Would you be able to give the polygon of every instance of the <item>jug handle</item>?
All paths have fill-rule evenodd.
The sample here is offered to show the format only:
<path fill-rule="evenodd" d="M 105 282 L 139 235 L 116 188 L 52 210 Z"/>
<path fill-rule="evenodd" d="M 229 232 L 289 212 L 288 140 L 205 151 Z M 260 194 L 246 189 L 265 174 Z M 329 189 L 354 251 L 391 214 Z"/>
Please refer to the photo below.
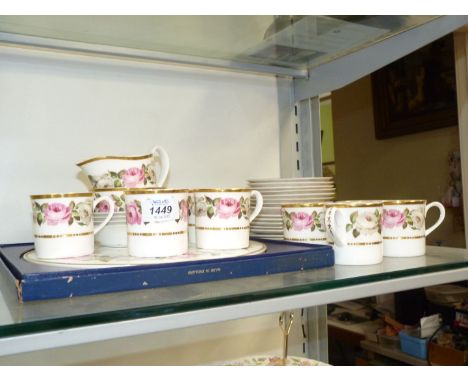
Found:
<path fill-rule="evenodd" d="M 151 151 L 154 161 L 157 153 L 158 158 L 159 156 L 161 167 L 161 171 L 158 177 L 156 184 L 157 187 L 162 187 L 164 184 L 167 178 L 169 171 L 170 164 L 169 159 L 169 157 L 166 151 L 160 146 L 155 146 Z"/>

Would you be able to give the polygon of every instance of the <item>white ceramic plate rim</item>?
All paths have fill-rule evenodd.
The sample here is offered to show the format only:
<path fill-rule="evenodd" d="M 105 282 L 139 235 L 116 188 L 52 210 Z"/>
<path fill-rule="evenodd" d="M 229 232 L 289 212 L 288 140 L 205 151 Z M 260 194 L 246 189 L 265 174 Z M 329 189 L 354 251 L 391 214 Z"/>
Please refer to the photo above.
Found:
<path fill-rule="evenodd" d="M 283 195 L 285 196 L 293 194 L 313 194 L 311 195 L 318 193 L 332 193 L 336 192 L 336 188 L 322 188 L 324 189 L 304 190 L 297 189 L 293 189 L 286 191 L 261 191 L 261 192 L 263 196 L 268 195 Z"/>
<path fill-rule="evenodd" d="M 27 261 L 43 265 L 76 268 L 102 268 L 117 267 L 139 265 L 178 263 L 189 261 L 193 261 L 224 258 L 239 257 L 253 255 L 259 255 L 263 253 L 267 250 L 267 246 L 263 243 L 251 240 L 249 248 L 241 250 L 228 250 L 224 251 L 206 250 L 201 250 L 194 248 L 190 248 L 189 252 L 195 252 L 196 254 L 192 256 L 181 255 L 183 256 L 144 258 L 132 257 L 128 255 L 128 248 L 116 248 L 112 247 L 96 246 L 95 253 L 102 253 L 103 260 L 99 261 L 94 255 L 86 256 L 79 258 L 57 259 L 38 259 L 34 250 L 29 251 L 22 256 Z"/>
<path fill-rule="evenodd" d="M 249 183 L 247 184 L 251 187 L 274 188 L 282 187 L 286 188 L 287 187 L 292 187 L 296 186 L 301 187 L 311 187 L 309 188 L 328 186 L 334 186 L 336 182 L 330 181 L 322 181 L 320 182 L 285 182 L 267 183 L 263 182 L 253 183 Z"/>
<path fill-rule="evenodd" d="M 335 185 L 333 184 L 328 184 L 326 185 L 322 185 L 319 187 L 312 186 L 308 185 L 301 185 L 279 186 L 274 186 L 276 187 L 268 186 L 259 186 L 249 185 L 248 187 L 262 192 L 267 191 L 279 191 L 300 190 L 305 190 L 305 191 L 309 190 L 311 191 L 325 189 L 336 189 Z"/>
<path fill-rule="evenodd" d="M 334 192 L 329 194 L 324 194 L 313 196 L 309 196 L 307 195 L 303 196 L 299 196 L 279 197 L 263 197 L 263 201 L 264 203 L 270 201 L 275 202 L 285 200 L 305 200 L 312 199 L 314 200 L 322 198 L 336 197 L 335 196 Z"/>
<path fill-rule="evenodd" d="M 331 177 L 299 177 L 297 178 L 272 178 L 252 179 L 248 179 L 249 184 L 250 183 L 257 182 L 268 182 L 287 181 L 307 181 L 328 180 L 332 180 L 335 178 Z"/>

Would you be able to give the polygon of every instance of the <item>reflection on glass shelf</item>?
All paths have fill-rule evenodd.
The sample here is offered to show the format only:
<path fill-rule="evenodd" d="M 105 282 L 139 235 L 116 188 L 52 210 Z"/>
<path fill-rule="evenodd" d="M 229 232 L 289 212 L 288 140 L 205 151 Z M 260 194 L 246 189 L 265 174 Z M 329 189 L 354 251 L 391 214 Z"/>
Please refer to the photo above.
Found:
<path fill-rule="evenodd" d="M 231 61 L 247 65 L 261 65 L 305 71 L 344 55 L 437 18 L 437 16 L 266 16 L 0 16 L 0 41 L 13 42 L 70 49 L 64 42 L 73 42 L 94 44 L 168 54 L 217 60 L 224 60 L 226 67 Z M 29 41 L 21 39 L 18 35 L 60 40 L 57 46 L 57 41 Z M 83 51 L 88 49 L 84 46 L 75 46 L 71 49 Z"/>
<path fill-rule="evenodd" d="M 211 282 L 145 290 L 34 302 L 20 304 L 17 299 L 14 283 L 7 275 L 4 269 L 0 269 L 0 337 L 48 330 L 164 315 L 263 300 L 271 298 L 292 296 L 304 293 L 323 291 L 369 283 L 456 269 L 466 269 L 468 278 L 468 250 L 438 247 L 428 247 L 428 253 L 424 256 L 412 258 L 385 258 L 382 264 L 367 266 L 336 266 L 321 269 Z"/>

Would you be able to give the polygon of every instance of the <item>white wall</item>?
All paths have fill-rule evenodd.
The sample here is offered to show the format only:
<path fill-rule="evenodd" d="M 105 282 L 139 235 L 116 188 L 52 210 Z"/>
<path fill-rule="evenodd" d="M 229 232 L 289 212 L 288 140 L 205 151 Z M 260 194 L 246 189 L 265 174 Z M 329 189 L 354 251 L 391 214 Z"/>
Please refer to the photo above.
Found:
<path fill-rule="evenodd" d="M 0 199 L 0 243 L 31 241 L 31 232 L 29 195 L 36 193 L 72 192 L 85 190 L 87 186 L 78 176 L 80 171 L 75 163 L 93 156 L 147 154 L 155 143 L 161 145 L 169 152 L 171 164 L 169 187 L 205 187 L 244 186 L 248 177 L 270 177 L 279 175 L 279 156 L 277 99 L 275 79 L 271 77 L 192 69 L 87 58 L 72 55 L 38 54 L 24 50 L 0 48 Z"/>
<path fill-rule="evenodd" d="M 29 195 L 36 193 L 72 192 L 85 190 L 87 186 L 81 179 L 75 163 L 93 156 L 146 154 L 156 143 L 166 148 L 172 161 L 168 187 L 205 187 L 244 186 L 247 179 L 253 177 L 274 177 L 279 175 L 279 122 L 275 79 L 271 77 L 150 64 L 2 47 L 0 55 L 0 243 L 32 242 Z M 145 352 L 145 363 L 167 363 L 167 358 L 157 358 L 162 354 L 161 343 L 175 354 L 186 355 L 176 361 L 180 364 L 204 363 L 257 352 L 280 353 L 281 337 L 277 324 L 277 314 L 255 318 L 141 337 L 35 353 L 27 355 L 3 358 L 2 363 L 55 363 L 48 355 L 61 354 L 56 363 L 79 363 L 106 358 L 105 363 L 138 363 L 138 352 Z M 248 326 L 250 341 L 232 341 L 232 333 Z M 133 355 L 125 359 L 127 345 Z M 181 333 L 188 338 L 187 343 L 180 339 Z M 215 354 L 199 349 L 212 349 L 216 349 Z M 302 342 L 297 340 L 296 346 L 302 348 Z M 150 351 L 157 342 L 157 350 Z M 109 357 L 121 357 L 113 361 Z"/>

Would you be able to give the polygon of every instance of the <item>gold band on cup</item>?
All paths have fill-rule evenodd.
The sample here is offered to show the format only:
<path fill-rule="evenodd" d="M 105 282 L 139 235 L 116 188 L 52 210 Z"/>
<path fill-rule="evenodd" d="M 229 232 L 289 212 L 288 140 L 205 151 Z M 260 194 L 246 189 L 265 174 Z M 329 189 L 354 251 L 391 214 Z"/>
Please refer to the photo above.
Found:
<path fill-rule="evenodd" d="M 196 193 L 202 192 L 206 193 L 207 192 L 250 192 L 254 189 L 250 188 L 210 188 L 212 189 L 206 188 L 208 189 L 194 189 L 190 191 Z"/>
<path fill-rule="evenodd" d="M 347 243 L 347 245 L 354 246 L 366 246 L 377 245 L 382 244 L 382 241 L 376 241 L 378 242 L 362 243 L 364 242 L 352 243 Z"/>
<path fill-rule="evenodd" d="M 247 230 L 250 228 L 249 226 L 245 227 L 202 227 L 196 226 L 195 228 L 198 230 L 213 230 L 217 231 L 226 230 L 228 231 L 233 230 Z"/>
<path fill-rule="evenodd" d="M 312 207 L 325 207 L 327 203 L 328 202 L 310 202 L 306 203 L 300 203 L 282 204 L 281 207 L 284 208 L 293 208 Z"/>
<path fill-rule="evenodd" d="M 85 233 L 67 234 L 48 235 L 39 235 L 35 234 L 34 237 L 36 238 L 47 239 L 51 239 L 67 237 L 77 237 L 84 236 L 93 235 L 93 232 L 83 232 Z"/>
<path fill-rule="evenodd" d="M 189 193 L 189 189 L 177 189 L 159 188 L 153 187 L 155 188 L 130 188 L 126 190 L 125 189 L 125 194 L 128 195 L 152 194 L 163 194 L 170 193 L 168 194 L 177 193 Z"/>
<path fill-rule="evenodd" d="M 402 205 L 421 204 L 425 204 L 428 202 L 425 200 L 383 200 L 383 205 Z"/>
<path fill-rule="evenodd" d="M 103 192 L 120 191 L 126 191 L 131 189 L 132 188 L 120 187 L 116 187 L 112 188 L 101 188 L 93 189 L 93 192 Z"/>
<path fill-rule="evenodd" d="M 420 235 L 422 236 L 408 237 L 383 237 L 383 239 L 388 240 L 401 240 L 418 239 L 425 238 L 425 235 Z"/>
<path fill-rule="evenodd" d="M 106 156 L 94 157 L 78 163 L 76 165 L 80 167 L 84 165 L 95 161 L 107 159 L 129 160 L 135 160 L 148 159 L 153 157 L 153 154 L 145 154 L 147 155 L 137 156 Z"/>
<path fill-rule="evenodd" d="M 330 205 L 330 207 L 343 208 L 347 208 L 366 207 L 382 207 L 384 202 L 380 201 L 371 201 L 367 202 L 363 201 L 338 201 Z"/>
<path fill-rule="evenodd" d="M 144 233 L 128 232 L 127 235 L 130 236 L 142 236 L 146 237 L 159 236 L 165 236 L 180 235 L 185 234 L 188 232 L 185 230 L 182 231 L 172 232 L 148 233 Z"/>
<path fill-rule="evenodd" d="M 316 242 L 314 241 L 324 242 L 328 240 L 325 238 L 290 238 L 284 237 L 284 240 L 292 241 L 305 242 Z"/>
<path fill-rule="evenodd" d="M 33 195 L 29 195 L 32 200 L 40 199 L 59 198 L 85 197 L 93 197 L 93 193 L 91 192 L 84 192 L 82 193 L 63 193 L 51 194 Z"/>

